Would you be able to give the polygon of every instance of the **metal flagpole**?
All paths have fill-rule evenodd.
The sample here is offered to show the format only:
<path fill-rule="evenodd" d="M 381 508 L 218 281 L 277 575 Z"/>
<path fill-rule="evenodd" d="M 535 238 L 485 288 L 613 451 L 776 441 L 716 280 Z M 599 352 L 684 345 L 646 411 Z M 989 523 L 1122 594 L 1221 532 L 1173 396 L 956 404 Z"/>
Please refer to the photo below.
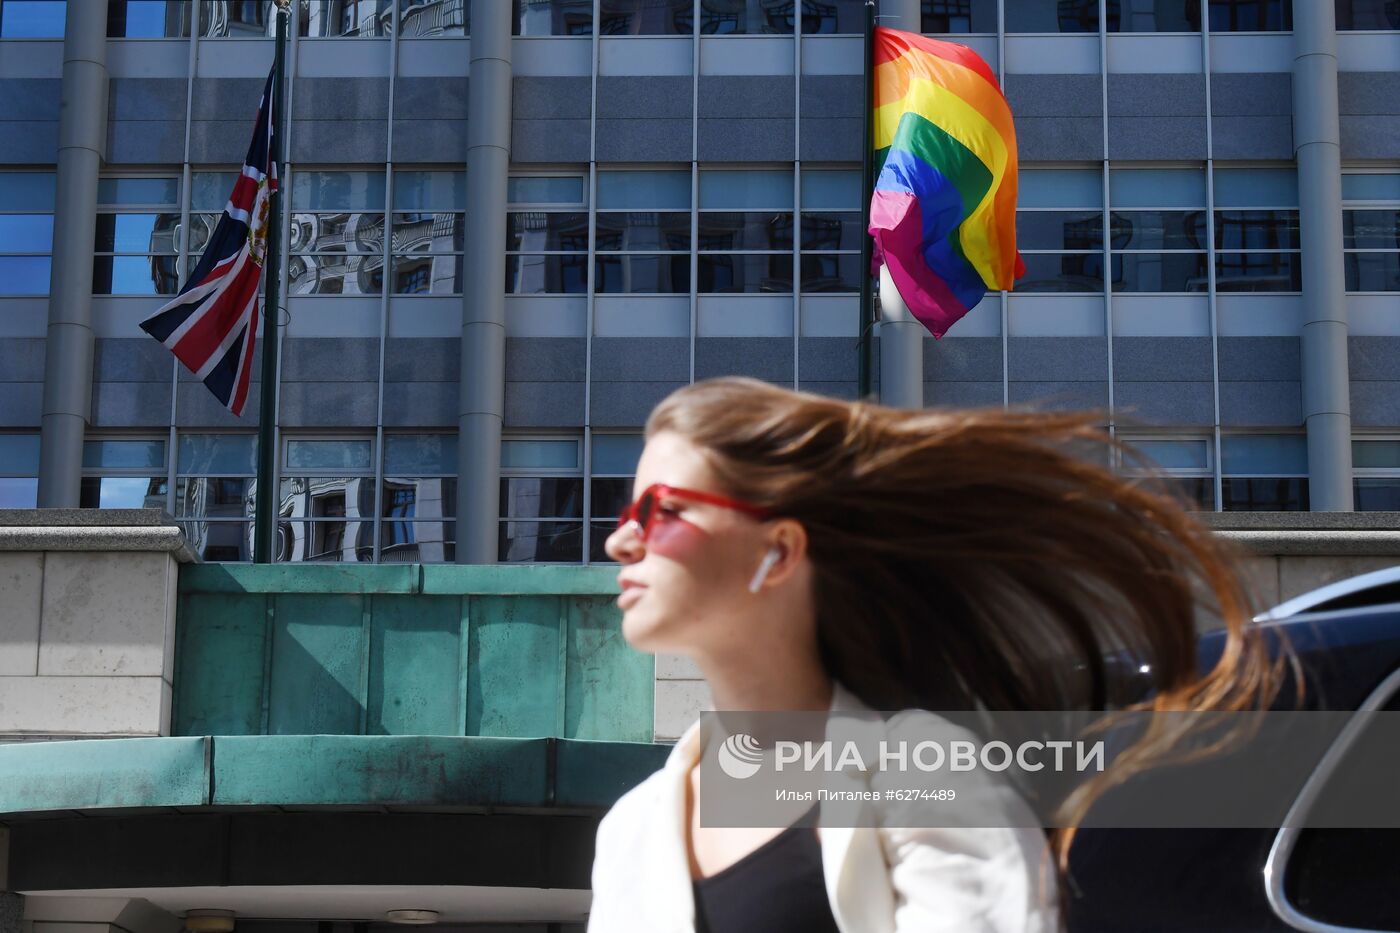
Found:
<path fill-rule="evenodd" d="M 274 17 L 275 65 L 271 107 L 272 123 L 271 158 L 277 167 L 278 186 L 270 192 L 266 259 L 263 272 L 266 285 L 263 312 L 262 367 L 254 532 L 254 563 L 272 563 L 278 499 L 274 484 L 276 458 L 275 440 L 277 360 L 278 347 L 277 334 L 280 298 L 280 234 L 281 188 L 285 181 L 285 139 L 283 106 L 285 74 L 285 48 L 289 18 L 289 0 L 276 0 Z"/>
<path fill-rule="evenodd" d="M 868 232 L 870 220 L 870 206 L 873 195 L 873 147 L 874 101 L 873 44 L 875 17 L 875 0 L 865 0 L 864 64 L 865 119 L 862 168 L 862 184 L 863 200 L 861 252 L 860 335 L 858 342 L 858 398 L 865 399 L 872 393 L 872 366 L 873 350 L 872 333 L 874 325 L 873 284 L 871 272 L 872 242 Z"/>

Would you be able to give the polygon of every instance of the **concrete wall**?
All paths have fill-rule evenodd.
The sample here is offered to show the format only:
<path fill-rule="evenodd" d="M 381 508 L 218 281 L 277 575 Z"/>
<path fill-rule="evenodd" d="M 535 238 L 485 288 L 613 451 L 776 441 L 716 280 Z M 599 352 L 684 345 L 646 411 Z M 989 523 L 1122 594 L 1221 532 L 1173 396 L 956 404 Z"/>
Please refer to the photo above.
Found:
<path fill-rule="evenodd" d="M 177 569 L 179 562 L 192 559 L 177 528 L 160 522 L 160 513 L 119 510 L 100 512 L 39 510 L 0 513 L 0 740 L 169 734 L 172 686 Z"/>

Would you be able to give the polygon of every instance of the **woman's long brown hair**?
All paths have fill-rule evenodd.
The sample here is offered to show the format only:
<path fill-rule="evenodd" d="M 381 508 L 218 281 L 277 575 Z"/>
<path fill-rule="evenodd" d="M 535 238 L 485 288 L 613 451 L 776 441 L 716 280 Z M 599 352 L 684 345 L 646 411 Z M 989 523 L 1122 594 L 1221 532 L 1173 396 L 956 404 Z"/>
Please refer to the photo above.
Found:
<path fill-rule="evenodd" d="M 684 386 L 663 400 L 647 419 L 646 436 L 673 431 L 700 448 L 728 493 L 801 521 L 807 532 L 819 648 L 828 672 L 873 709 L 1105 710 L 1234 711 L 1266 708 L 1281 684 L 1286 658 L 1272 661 L 1259 633 L 1249 625 L 1253 602 L 1235 552 L 1185 509 L 1135 450 L 1109 437 L 1097 412 L 1055 412 L 995 408 L 908 410 L 793 391 L 748 377 L 723 377 Z M 1180 732 L 1166 725 L 1152 727 L 1107 770 L 1071 797 L 1051 840 L 1063 869 L 1075 829 L 1096 796 L 1116 783 L 1169 758 Z M 1212 614 L 1225 629 L 1224 651 L 1213 669 L 1201 675 L 1197 658 L 1198 614 Z M 1151 672 L 1153 696 L 1145 702 L 1104 663 L 1109 653 L 1124 654 Z M 1140 467 L 1141 475 L 1126 479 L 1111 467 L 1114 452 Z"/>

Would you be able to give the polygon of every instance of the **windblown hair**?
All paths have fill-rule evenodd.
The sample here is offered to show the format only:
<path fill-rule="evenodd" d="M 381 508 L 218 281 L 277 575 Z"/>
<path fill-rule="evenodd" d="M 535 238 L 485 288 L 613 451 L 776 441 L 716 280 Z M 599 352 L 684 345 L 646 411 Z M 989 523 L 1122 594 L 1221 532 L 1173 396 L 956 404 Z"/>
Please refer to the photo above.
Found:
<path fill-rule="evenodd" d="M 1234 711 L 1266 708 L 1282 683 L 1286 659 L 1273 660 L 1251 620 L 1253 611 L 1236 553 L 1189 514 L 1141 455 L 1100 428 L 1100 414 L 989 408 L 912 411 L 797 392 L 743 376 L 700 381 L 671 393 L 649 415 L 646 437 L 673 431 L 699 447 L 728 493 L 799 521 L 807 531 L 819 649 L 826 671 L 873 709 Z M 1179 734 L 1152 728 L 1069 803 L 1069 817 L 1051 837 L 1063 868 L 1075 828 L 1097 794 L 1166 758 Z M 1198 672 L 1197 619 L 1202 612 L 1216 617 L 1225 629 L 1225 649 L 1213 671 Z M 1110 653 L 1131 659 L 1128 671 L 1149 670 L 1151 696 L 1104 661 Z M 1114 453 L 1141 470 L 1131 479 L 1114 472 Z"/>

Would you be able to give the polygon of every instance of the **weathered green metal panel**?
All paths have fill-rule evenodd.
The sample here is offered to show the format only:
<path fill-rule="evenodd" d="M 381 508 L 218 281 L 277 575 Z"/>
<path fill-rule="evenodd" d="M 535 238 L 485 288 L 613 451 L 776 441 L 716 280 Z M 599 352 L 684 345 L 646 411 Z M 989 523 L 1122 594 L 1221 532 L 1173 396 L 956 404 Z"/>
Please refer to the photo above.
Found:
<path fill-rule="evenodd" d="M 560 598 L 556 596 L 470 596 L 468 691 L 466 731 L 470 735 L 511 736 L 554 736 L 562 726 L 560 704 Z"/>
<path fill-rule="evenodd" d="M 376 735 L 461 735 L 464 727 L 459 715 L 460 674 L 459 663 L 460 631 L 460 599 L 449 597 L 379 595 L 372 597 L 372 629 L 370 651 L 370 671 L 366 733 Z"/>
<path fill-rule="evenodd" d="M 666 744 L 609 742 L 561 739 L 556 746 L 556 794 L 554 802 L 556 806 L 610 806 L 624 793 L 663 766 L 673 746 Z"/>
<path fill-rule="evenodd" d="M 274 604 L 274 634 L 269 702 L 268 735 L 357 734 L 362 731 L 364 700 L 362 684 L 365 659 L 363 603 L 367 597 L 350 594 L 302 595 L 277 595 Z"/>
<path fill-rule="evenodd" d="M 182 566 L 179 584 L 182 592 L 233 593 L 415 593 L 421 590 L 421 564 L 282 563 L 263 565 L 202 564 Z"/>
<path fill-rule="evenodd" d="M 423 565 L 422 592 L 432 594 L 534 595 L 571 594 L 603 594 L 616 592 L 618 568 L 599 565 L 579 566 L 538 564 L 446 565 Z"/>
<path fill-rule="evenodd" d="M 219 737 L 214 762 L 214 805 L 349 805 L 353 804 L 436 805 L 547 806 L 550 798 L 546 740 L 538 739 L 464 737 L 330 736 Z"/>
<path fill-rule="evenodd" d="M 261 733 L 268 596 L 262 595 L 184 593 L 180 598 L 177 631 L 177 671 L 189 674 L 175 677 L 171 732 L 176 735 L 253 734 Z"/>
<path fill-rule="evenodd" d="M 639 652 L 628 644 L 621 634 L 620 613 L 612 599 L 602 597 L 564 596 L 569 619 L 566 661 L 566 712 L 563 736 L 582 739 L 609 739 L 645 742 L 653 737 L 654 656 Z"/>
<path fill-rule="evenodd" d="M 122 807 L 197 806 L 209 803 L 206 739 L 198 737 L 167 737 L 40 742 L 0 745 L 0 814 L 34 811 Z"/>

